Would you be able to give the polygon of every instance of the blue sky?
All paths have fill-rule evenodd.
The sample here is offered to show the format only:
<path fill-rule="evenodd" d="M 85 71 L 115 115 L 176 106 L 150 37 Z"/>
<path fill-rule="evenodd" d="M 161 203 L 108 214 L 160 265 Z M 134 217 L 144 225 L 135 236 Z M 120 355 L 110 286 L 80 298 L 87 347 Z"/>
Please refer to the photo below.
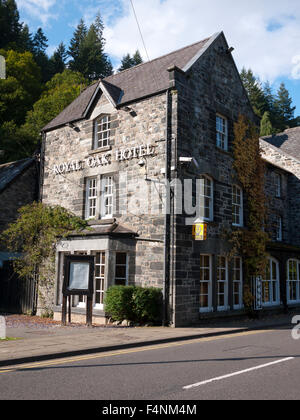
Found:
<path fill-rule="evenodd" d="M 133 0 L 144 37 L 148 54 L 151 59 L 198 41 L 219 31 L 223 30 L 228 41 L 235 49 L 233 54 L 239 69 L 243 67 L 251 68 L 262 81 L 270 80 L 275 92 L 281 81 L 285 83 L 297 107 L 295 115 L 300 115 L 300 0 L 250 0 L 225 0 L 183 0 Z M 42 27 L 49 41 L 48 53 L 51 54 L 62 40 L 67 46 L 81 17 L 90 25 L 99 10 L 105 23 L 106 52 L 112 57 L 113 64 L 117 67 L 123 55 L 129 52 L 132 53 L 138 48 L 146 60 L 146 56 L 129 0 L 16 0 L 19 9 L 21 20 L 27 23 L 33 33 L 38 27 Z"/>

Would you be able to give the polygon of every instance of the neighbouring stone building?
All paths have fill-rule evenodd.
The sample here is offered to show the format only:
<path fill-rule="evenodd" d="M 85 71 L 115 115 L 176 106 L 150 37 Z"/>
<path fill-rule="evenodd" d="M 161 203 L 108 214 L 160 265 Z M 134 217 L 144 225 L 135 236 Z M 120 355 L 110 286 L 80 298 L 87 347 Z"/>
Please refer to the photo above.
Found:
<path fill-rule="evenodd" d="M 260 142 L 263 158 L 267 162 L 266 183 L 266 188 L 269 204 L 269 213 L 268 221 L 272 242 L 269 243 L 268 250 L 271 256 L 270 265 L 271 277 L 275 271 L 276 275 L 276 283 L 273 281 L 275 288 L 270 287 L 270 291 L 267 296 L 268 300 L 268 304 L 272 306 L 282 304 L 284 307 L 299 306 L 300 300 L 300 233 L 298 227 L 300 216 L 300 127 L 288 129 L 283 133 L 271 136 L 261 138 Z"/>
<path fill-rule="evenodd" d="M 224 227 L 243 226 L 243 193 L 232 167 L 233 126 L 241 113 L 258 125 L 223 32 L 200 42 L 109 77 L 90 86 L 43 130 L 41 199 L 45 204 L 62 206 L 89 221 L 90 228 L 83 235 L 75 234 L 60 242 L 57 249 L 55 289 L 47 293 L 48 306 L 54 310 L 55 319 L 61 318 L 63 277 L 66 257 L 70 255 L 93 255 L 95 259 L 93 313 L 95 322 L 102 323 L 106 315 L 103 300 L 107 288 L 115 284 L 130 284 L 161 287 L 164 295 L 164 319 L 176 327 L 193 324 L 205 317 L 238 313 L 243 309 L 243 261 L 238 255 L 229 261 L 226 255 L 230 245 L 223 238 Z M 287 277 L 279 278 L 284 271 L 283 267 L 263 282 L 264 307 L 281 305 L 279 292 L 274 301 L 269 300 L 268 290 L 275 281 L 279 291 Z M 289 194 L 290 176 L 285 167 L 278 166 L 276 157 L 276 165 L 270 159 L 270 171 L 282 175 L 281 186 L 285 199 Z M 192 234 L 192 224 L 196 221 L 206 222 L 208 228 L 206 241 L 194 241 Z M 82 320 L 85 313 L 86 298 L 77 296 L 72 301 L 73 320 Z M 281 199 L 283 235 L 290 235 L 294 228 L 286 219 L 287 203 Z M 291 257 L 296 258 L 297 251 L 294 247 Z"/>
<path fill-rule="evenodd" d="M 16 220 L 18 216 L 18 209 L 23 206 L 29 204 L 38 199 L 38 178 L 37 171 L 38 165 L 33 157 L 19 161 L 0 165 L 0 234 L 8 225 Z M 3 252 L 5 251 L 4 246 L 0 244 L 0 263 L 4 261 L 4 257 L 9 259 L 9 254 Z"/>
<path fill-rule="evenodd" d="M 12 162 L 0 165 L 0 233 L 4 231 L 10 223 L 14 222 L 18 216 L 18 211 L 21 207 L 38 200 L 38 190 L 39 184 L 38 180 L 39 164 L 35 158 L 28 158 L 16 162 Z M 35 294 L 34 281 L 23 282 L 14 275 L 12 264 L 12 259 L 19 255 L 17 249 L 15 253 L 8 252 L 4 244 L 0 242 L 0 310 L 3 312 L 26 312 L 34 309 L 35 301 Z"/>

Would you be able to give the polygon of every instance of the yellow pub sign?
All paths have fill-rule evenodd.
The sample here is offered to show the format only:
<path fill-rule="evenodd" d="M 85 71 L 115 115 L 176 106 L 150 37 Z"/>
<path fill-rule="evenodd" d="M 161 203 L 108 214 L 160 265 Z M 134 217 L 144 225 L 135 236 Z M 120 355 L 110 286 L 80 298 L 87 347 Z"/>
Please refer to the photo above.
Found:
<path fill-rule="evenodd" d="M 207 238 L 207 224 L 203 223 L 198 223 L 193 225 L 193 236 L 194 240 L 199 241 L 205 241 Z"/>

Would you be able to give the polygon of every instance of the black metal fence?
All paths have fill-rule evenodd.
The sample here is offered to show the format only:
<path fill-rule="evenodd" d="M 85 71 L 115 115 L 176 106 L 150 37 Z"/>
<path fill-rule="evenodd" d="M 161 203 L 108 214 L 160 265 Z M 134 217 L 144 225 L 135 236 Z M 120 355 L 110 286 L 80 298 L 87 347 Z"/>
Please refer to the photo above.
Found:
<path fill-rule="evenodd" d="M 4 313 L 25 314 L 29 313 L 34 314 L 36 309 L 37 287 L 37 280 L 36 276 L 26 279 L 20 279 L 13 270 L 12 263 L 10 262 L 4 262 L 3 266 L 0 270 L 0 312 Z"/>

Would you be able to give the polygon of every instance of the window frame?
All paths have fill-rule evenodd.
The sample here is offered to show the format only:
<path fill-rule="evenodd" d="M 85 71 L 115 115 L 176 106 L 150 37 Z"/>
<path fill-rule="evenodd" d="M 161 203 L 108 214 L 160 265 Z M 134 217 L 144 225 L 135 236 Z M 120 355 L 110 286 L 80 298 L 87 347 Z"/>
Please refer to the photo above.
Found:
<path fill-rule="evenodd" d="M 86 178 L 85 187 L 85 210 L 84 214 L 85 220 L 102 220 L 111 219 L 114 217 L 115 195 L 115 183 L 114 174 L 107 174 L 98 176 Z M 97 194 L 96 196 L 88 196 L 91 189 L 90 186 L 92 181 L 96 181 L 96 185 L 94 188 Z M 90 204 L 91 200 L 95 200 L 95 205 L 91 207 L 94 208 L 95 215 L 90 215 L 91 206 Z M 107 178 L 111 180 L 109 187 L 111 189 L 109 193 L 106 192 L 107 187 L 106 182 Z M 108 206 L 111 210 L 110 214 L 105 210 Z M 110 204 L 106 205 L 106 202 L 107 198 Z"/>
<path fill-rule="evenodd" d="M 270 277 L 269 279 L 263 278 L 262 281 L 262 298 L 263 302 L 262 303 L 263 307 L 278 306 L 280 303 L 281 298 L 280 295 L 280 281 L 279 262 L 274 258 L 269 258 L 268 260 Z M 265 286 L 267 282 L 268 284 L 269 295 L 269 299 L 266 303 L 265 299 L 266 293 Z M 276 280 L 273 280 L 273 264 L 275 264 L 276 270 Z M 274 283 L 275 283 L 277 299 L 275 301 L 274 298 Z M 267 271 L 266 269 L 266 273 L 265 276 L 266 278 Z"/>
<path fill-rule="evenodd" d="M 94 251 L 93 250 L 92 255 L 94 255 L 95 260 L 93 282 L 94 280 L 94 289 L 93 302 L 93 306 L 95 310 L 104 310 L 104 295 L 106 291 L 105 287 L 106 277 L 107 267 L 106 263 L 107 259 L 107 254 L 105 250 L 101 250 L 103 251 Z M 85 309 L 87 301 L 86 296 L 79 296 L 78 302 L 76 306 L 78 308 Z M 104 272 L 102 276 L 101 275 L 101 268 L 100 271 L 100 276 L 96 276 L 97 272 L 96 270 L 96 266 L 99 266 L 104 267 Z M 103 290 L 97 289 L 97 280 L 101 278 L 101 279 L 103 283 Z M 102 293 L 102 304 L 96 302 L 97 296 L 97 292 L 98 292 Z M 100 264 L 97 264 L 97 255 L 100 254 Z M 102 258 L 103 254 L 104 256 L 104 264 L 101 264 Z M 101 302 L 101 297 L 100 300 Z"/>
<path fill-rule="evenodd" d="M 128 285 L 129 261 L 129 256 L 127 252 L 116 252 L 115 257 L 115 266 L 114 281 L 114 285 L 118 285 L 116 284 L 116 280 L 125 280 L 125 282 L 124 286 L 126 286 Z M 124 264 L 117 264 L 117 256 L 118 254 L 122 254 L 126 255 L 126 263 Z M 118 266 L 123 267 L 125 266 L 125 278 L 123 277 L 117 277 L 117 268 Z"/>
<path fill-rule="evenodd" d="M 86 178 L 85 189 L 85 220 L 91 220 L 96 219 L 98 214 L 99 214 L 99 177 L 89 177 L 91 178 Z M 94 188 L 96 192 L 96 196 L 89 196 L 90 189 L 91 191 L 90 185 L 92 181 L 96 181 L 96 185 Z M 91 207 L 95 209 L 95 215 L 90 216 L 90 208 L 91 210 L 90 202 L 91 200 L 95 200 L 95 206 Z"/>
<path fill-rule="evenodd" d="M 229 309 L 228 300 L 228 285 L 229 281 L 228 274 L 228 258 L 221 255 L 217 255 L 216 257 L 217 261 L 216 268 L 216 272 L 217 276 L 216 281 L 217 305 L 217 311 L 219 312 L 223 312 L 228 310 Z M 225 280 L 220 280 L 219 277 L 221 272 L 220 270 L 226 271 L 225 272 Z M 224 296 L 224 305 L 219 305 L 219 296 Z M 224 291 L 222 294 L 219 290 L 220 283 L 224 285 Z M 221 266 L 219 265 L 220 259 L 224 259 L 225 262 L 225 266 Z"/>
<path fill-rule="evenodd" d="M 238 310 L 243 308 L 244 307 L 243 298 L 243 263 L 242 258 L 238 256 L 234 256 L 233 258 L 232 275 L 232 282 L 233 306 L 234 310 Z M 236 282 L 239 286 L 239 293 L 235 293 L 235 286 Z M 237 259 L 239 259 L 240 263 L 240 267 L 236 269 L 236 264 L 235 264 Z M 239 295 L 239 304 L 235 304 L 235 296 Z M 235 272 L 239 272 L 239 275 L 240 279 L 236 281 Z"/>
<path fill-rule="evenodd" d="M 94 123 L 93 148 L 95 150 L 100 149 L 104 149 L 108 147 L 110 147 L 111 129 L 111 115 L 109 114 L 103 114 L 101 115 L 95 119 Z M 107 133 L 107 137 L 99 139 L 99 135 L 104 135 L 102 134 Z M 99 130 L 98 127 L 103 127 L 108 124 L 108 128 L 103 129 Z M 106 118 L 107 121 L 103 122 Z M 99 145 L 100 141 L 102 144 Z"/>
<path fill-rule="evenodd" d="M 203 216 L 200 216 L 199 221 L 210 222 L 214 220 L 214 180 L 209 176 L 204 174 L 199 177 L 200 183 L 200 192 L 199 190 L 200 198 L 200 212 L 203 208 Z M 206 191 L 209 187 L 211 192 L 210 196 L 206 195 Z M 209 209 L 209 217 L 205 216 L 205 209 Z M 209 200 L 209 207 L 206 207 L 205 202 L 207 200 Z M 211 182 L 210 183 L 210 186 L 206 185 L 207 181 Z M 201 185 L 201 179 L 205 182 Z"/>
<path fill-rule="evenodd" d="M 114 177 L 111 173 L 110 175 L 102 175 L 101 178 L 101 195 L 100 193 L 101 199 L 100 197 L 101 202 L 100 215 L 101 220 L 110 219 L 112 219 L 114 214 L 114 210 L 115 196 L 114 192 L 115 190 L 115 184 Z M 112 210 L 109 212 L 105 211 L 108 207 Z M 108 180 L 112 181 L 111 182 L 107 187 L 107 180 Z M 111 189 L 110 193 L 106 191 L 107 188 Z M 105 204 L 107 199 L 109 200 L 109 204 Z"/>
<path fill-rule="evenodd" d="M 206 313 L 213 312 L 212 297 L 212 255 L 208 254 L 200 254 L 200 271 L 199 292 L 199 312 L 202 313 Z M 207 283 L 208 289 L 208 290 L 207 294 L 201 294 L 201 284 L 203 283 Z M 207 296 L 208 305 L 207 307 L 201 306 L 201 297 L 203 296 Z M 206 271 L 204 270 L 209 270 L 209 280 L 201 280 L 202 274 Z M 208 257 L 209 259 L 209 266 L 203 265 L 202 267 L 202 262 L 204 262 L 204 259 Z M 203 278 L 205 277 L 204 275 Z"/>
<path fill-rule="evenodd" d="M 228 120 L 225 116 L 218 113 L 216 113 L 216 146 L 220 149 L 224 151 L 228 151 Z M 222 127 L 225 129 L 222 131 L 219 130 L 220 126 L 219 122 L 218 124 L 218 119 L 222 119 Z"/>
<path fill-rule="evenodd" d="M 232 188 L 232 225 L 238 227 L 243 227 L 244 225 L 244 215 L 243 196 L 243 189 L 237 185 L 233 183 Z M 234 216 L 238 216 L 237 215 L 238 214 L 234 213 L 234 208 L 238 208 L 239 210 L 239 215 L 238 213 L 239 220 L 240 218 L 240 223 L 234 223 Z M 236 192 L 240 191 L 240 204 L 234 202 L 234 197 L 239 195 L 235 194 L 234 193 L 234 189 L 236 189 Z"/>
<path fill-rule="evenodd" d="M 300 260 L 299 260 L 295 258 L 292 258 L 287 261 L 287 300 L 288 304 L 295 304 L 300 302 Z M 295 263 L 296 265 L 296 279 L 290 279 L 290 263 Z M 292 300 L 291 297 L 291 283 L 296 283 L 296 299 Z"/>
<path fill-rule="evenodd" d="M 94 308 L 96 309 L 103 310 L 104 308 L 104 300 L 105 290 L 106 270 L 106 266 L 107 256 L 105 251 L 97 251 L 95 254 L 95 263 L 94 284 Z M 101 294 L 100 295 L 100 303 L 96 303 L 97 297 L 97 293 Z M 97 285 L 97 280 L 100 281 L 100 285 L 102 284 L 98 290 Z M 99 266 L 100 270 L 99 276 L 97 276 L 97 266 L 98 268 Z M 99 255 L 99 263 L 97 263 L 98 253 Z M 104 267 L 104 271 L 102 274 L 103 266 Z M 104 264 L 103 261 L 103 255 L 104 257 Z"/>

